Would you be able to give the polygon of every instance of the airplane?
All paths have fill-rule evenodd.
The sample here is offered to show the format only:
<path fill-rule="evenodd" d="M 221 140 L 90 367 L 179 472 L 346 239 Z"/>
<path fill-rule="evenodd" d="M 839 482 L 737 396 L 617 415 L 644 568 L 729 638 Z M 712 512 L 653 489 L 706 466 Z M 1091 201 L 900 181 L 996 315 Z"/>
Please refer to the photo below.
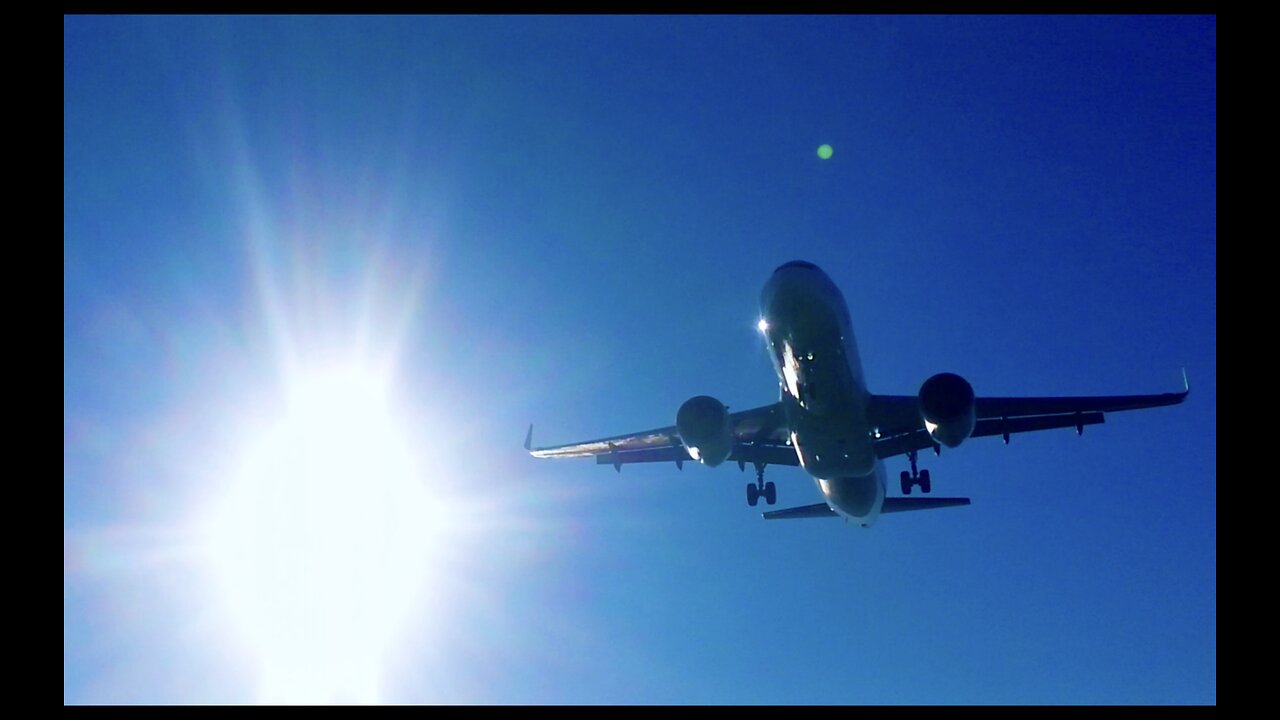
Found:
<path fill-rule="evenodd" d="M 775 483 L 763 481 L 766 465 L 800 466 L 816 483 L 824 502 L 762 513 L 765 519 L 841 518 L 869 528 L 881 514 L 968 505 L 969 497 L 910 497 L 913 486 L 931 494 L 930 470 L 918 470 L 918 452 L 927 449 L 955 448 L 970 437 L 1001 436 L 1006 444 L 1015 433 L 1073 427 L 1082 435 L 1085 426 L 1103 423 L 1105 413 L 1180 404 L 1190 392 L 1185 373 L 1183 392 L 1148 395 L 1056 397 L 977 397 L 969 382 L 954 373 L 939 373 L 927 379 L 916 395 L 876 395 L 868 391 L 846 301 L 827 274 L 812 263 L 798 259 L 778 266 L 762 290 L 758 328 L 766 340 L 781 390 L 778 403 L 733 413 L 716 398 L 700 394 L 688 400 L 677 410 L 675 426 L 551 447 L 532 447 L 532 424 L 523 447 L 535 458 L 596 457 L 597 464 L 611 464 L 620 473 L 623 463 L 674 462 L 679 470 L 688 459 L 713 468 L 727 461 L 756 468 L 756 482 L 746 485 L 747 503 L 754 507 L 762 497 L 772 506 L 778 498 Z M 887 476 L 883 459 L 906 455 L 911 469 L 900 473 L 901 497 L 887 497 Z"/>

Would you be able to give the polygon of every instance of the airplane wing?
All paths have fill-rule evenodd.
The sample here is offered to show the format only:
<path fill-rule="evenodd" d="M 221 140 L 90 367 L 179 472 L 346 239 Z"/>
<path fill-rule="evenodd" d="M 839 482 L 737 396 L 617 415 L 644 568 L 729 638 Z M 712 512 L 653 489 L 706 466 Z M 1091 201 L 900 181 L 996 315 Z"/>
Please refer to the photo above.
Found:
<path fill-rule="evenodd" d="M 974 400 L 976 421 L 972 437 L 1001 435 L 1007 444 L 1012 434 L 1058 428 L 1072 427 L 1082 434 L 1084 426 L 1103 423 L 1106 413 L 1181 404 L 1190 390 L 1184 392 L 1147 395 L 1059 397 L 979 397 Z M 869 411 L 873 426 L 879 428 L 881 439 L 876 442 L 877 455 L 882 459 L 918 450 L 935 447 L 935 443 L 924 427 L 917 396 L 873 396 Z"/>
<path fill-rule="evenodd" d="M 597 457 L 597 464 L 610 464 L 620 471 L 621 465 L 640 462 L 674 462 L 679 466 L 692 458 L 681 441 L 675 426 L 666 427 L 570 444 L 532 448 L 532 425 L 524 445 L 534 458 Z M 786 465 L 799 465 L 798 458 L 793 448 L 788 444 L 785 419 L 779 403 L 729 414 L 729 418 L 735 442 L 734 447 L 728 459 L 742 464 L 755 463 Z"/>

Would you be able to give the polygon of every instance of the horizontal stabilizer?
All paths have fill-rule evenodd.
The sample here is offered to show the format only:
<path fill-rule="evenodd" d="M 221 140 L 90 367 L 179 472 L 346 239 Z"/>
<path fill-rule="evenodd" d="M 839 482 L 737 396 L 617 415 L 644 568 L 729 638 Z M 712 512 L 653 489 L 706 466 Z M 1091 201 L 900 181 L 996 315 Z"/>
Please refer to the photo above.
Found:
<path fill-rule="evenodd" d="M 762 515 L 764 519 L 789 519 L 831 517 L 839 517 L 825 502 L 817 504 L 765 512 Z"/>
<path fill-rule="evenodd" d="M 886 497 L 880 513 L 888 513 L 932 509 L 936 508 L 969 505 L 971 501 L 967 498 L 921 497 Z"/>
<path fill-rule="evenodd" d="M 890 513 L 968 505 L 972 503 L 969 498 L 919 497 L 886 497 L 880 513 Z M 763 519 L 795 519 L 839 517 L 837 513 L 825 503 L 816 504 L 766 512 L 762 513 Z"/>

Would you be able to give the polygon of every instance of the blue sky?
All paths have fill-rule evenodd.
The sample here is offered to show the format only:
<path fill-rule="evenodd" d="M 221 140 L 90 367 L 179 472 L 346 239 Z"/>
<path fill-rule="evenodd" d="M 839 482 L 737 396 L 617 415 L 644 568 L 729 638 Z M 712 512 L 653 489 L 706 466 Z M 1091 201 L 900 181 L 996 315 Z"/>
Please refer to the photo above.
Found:
<path fill-rule="evenodd" d="M 268 700 L 454 703 L 1118 704 L 1216 703 L 1216 20 L 1204 17 L 875 17 L 483 18 L 64 18 L 64 703 L 244 703 Z M 200 518 L 228 492 L 231 469 L 300 366 L 350 354 L 386 359 L 406 441 L 419 452 L 435 561 L 378 657 L 376 695 L 272 695 L 208 556 Z M 847 297 L 871 391 L 906 395 L 936 371 L 960 372 L 981 396 L 1173 392 L 1186 366 L 1193 391 L 1184 406 L 1110 415 L 1103 426 L 1016 436 L 1008 447 L 988 437 L 924 460 L 938 494 L 971 496 L 971 507 L 885 517 L 869 531 L 827 521 L 763 522 L 743 501 L 748 476 L 733 468 L 629 466 L 620 475 L 587 461 L 533 461 L 520 448 L 529 421 L 541 445 L 664 426 L 687 397 L 710 393 L 737 410 L 776 400 L 776 382 L 755 326 L 758 292 L 774 266 L 799 257 L 823 266 Z M 799 468 L 770 468 L 783 507 L 817 502 L 817 490 Z"/>

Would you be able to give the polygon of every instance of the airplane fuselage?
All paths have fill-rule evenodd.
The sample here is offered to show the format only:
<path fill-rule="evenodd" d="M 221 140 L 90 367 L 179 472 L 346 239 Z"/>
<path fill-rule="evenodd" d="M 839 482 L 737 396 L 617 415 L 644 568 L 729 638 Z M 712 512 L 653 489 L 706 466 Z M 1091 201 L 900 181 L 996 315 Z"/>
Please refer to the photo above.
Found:
<path fill-rule="evenodd" d="M 886 493 L 886 472 L 875 452 L 873 429 L 867 419 L 868 393 L 847 306 L 841 292 L 824 272 L 808 262 L 796 261 L 779 267 L 764 287 L 761 297 L 761 324 L 780 383 L 781 401 L 790 431 L 790 441 L 804 470 L 813 477 L 829 506 L 839 514 L 863 525 L 870 525 L 880 513 Z"/>

